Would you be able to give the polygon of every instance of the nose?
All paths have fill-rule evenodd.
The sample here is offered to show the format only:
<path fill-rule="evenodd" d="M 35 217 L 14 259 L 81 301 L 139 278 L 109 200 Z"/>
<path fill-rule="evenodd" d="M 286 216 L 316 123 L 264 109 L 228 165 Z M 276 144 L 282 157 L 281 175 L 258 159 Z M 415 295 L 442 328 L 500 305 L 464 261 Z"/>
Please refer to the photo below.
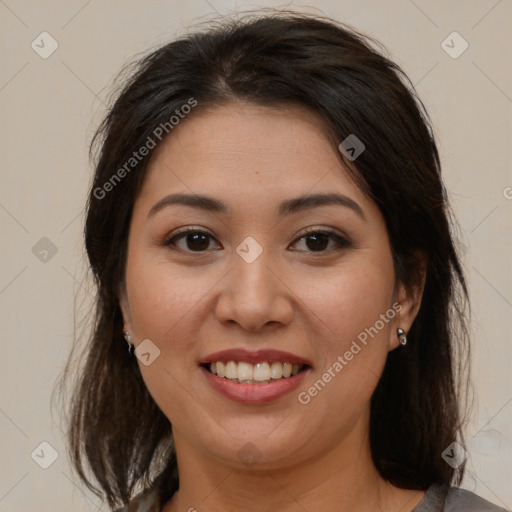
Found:
<path fill-rule="evenodd" d="M 235 253 L 233 257 L 233 268 L 222 281 L 222 287 L 215 308 L 215 314 L 218 321 L 224 324 L 237 324 L 246 331 L 257 332 L 268 327 L 275 328 L 289 324 L 293 317 L 293 294 L 283 275 L 279 271 L 278 267 L 272 264 L 268 255 L 268 251 L 264 251 L 254 262 L 249 263 Z"/>

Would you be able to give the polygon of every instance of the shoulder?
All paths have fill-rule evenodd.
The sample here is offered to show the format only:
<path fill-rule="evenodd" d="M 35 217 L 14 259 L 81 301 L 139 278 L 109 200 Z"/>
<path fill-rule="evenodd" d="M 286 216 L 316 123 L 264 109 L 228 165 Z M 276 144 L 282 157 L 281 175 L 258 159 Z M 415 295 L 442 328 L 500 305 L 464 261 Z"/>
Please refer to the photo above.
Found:
<path fill-rule="evenodd" d="M 423 499 L 413 512 L 512 512 L 489 502 L 467 490 L 451 487 L 444 485 L 433 484 L 428 489 Z M 127 505 L 116 512 L 161 512 L 161 504 L 156 490 L 152 490 L 141 494 L 136 497 Z"/>
<path fill-rule="evenodd" d="M 462 510 L 470 512 L 507 512 L 506 509 L 502 508 L 487 501 L 471 492 L 470 491 L 458 488 L 450 488 L 448 491 L 445 504 L 445 512 L 449 512 L 458 510 Z"/>
<path fill-rule="evenodd" d="M 161 506 L 159 496 L 156 489 L 141 493 L 131 500 L 129 504 L 122 508 L 117 510 L 116 512 L 161 512 Z"/>
<path fill-rule="evenodd" d="M 413 512 L 458 512 L 462 511 L 467 512 L 511 512 L 487 501 L 468 490 L 443 485 L 433 484 L 428 489 L 423 499 Z"/>

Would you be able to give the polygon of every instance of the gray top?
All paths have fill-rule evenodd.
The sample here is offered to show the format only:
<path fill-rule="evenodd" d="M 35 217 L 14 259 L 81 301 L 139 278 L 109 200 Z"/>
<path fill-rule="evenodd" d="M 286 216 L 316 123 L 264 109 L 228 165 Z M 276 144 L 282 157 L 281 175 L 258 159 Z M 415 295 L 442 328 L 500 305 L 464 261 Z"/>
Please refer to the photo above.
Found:
<path fill-rule="evenodd" d="M 512 512 L 512 511 L 497 506 L 481 498 L 469 491 L 444 485 L 433 484 L 428 489 L 422 501 L 414 508 L 412 512 Z M 129 505 L 119 510 L 118 512 L 161 512 L 161 506 L 158 499 L 157 493 L 155 491 L 137 496 Z"/>
<path fill-rule="evenodd" d="M 463 489 L 451 487 L 444 485 L 433 484 L 428 489 L 422 501 L 414 508 L 412 512 L 510 512 L 483 499 L 471 492 Z"/>

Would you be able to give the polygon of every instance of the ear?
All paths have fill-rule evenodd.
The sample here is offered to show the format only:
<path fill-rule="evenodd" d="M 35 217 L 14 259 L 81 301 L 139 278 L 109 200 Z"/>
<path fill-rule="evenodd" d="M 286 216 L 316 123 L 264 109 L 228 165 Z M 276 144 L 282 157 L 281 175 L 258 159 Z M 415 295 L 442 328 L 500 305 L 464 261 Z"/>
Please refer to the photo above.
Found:
<path fill-rule="evenodd" d="M 400 282 L 398 283 L 394 301 L 400 305 L 394 309 L 397 313 L 393 319 L 389 343 L 389 351 L 396 349 L 400 344 L 397 333 L 398 328 L 403 329 L 407 335 L 416 317 L 421 305 L 426 278 L 427 259 L 423 253 L 418 253 L 416 256 L 418 264 L 417 276 L 413 284 L 407 286 Z"/>

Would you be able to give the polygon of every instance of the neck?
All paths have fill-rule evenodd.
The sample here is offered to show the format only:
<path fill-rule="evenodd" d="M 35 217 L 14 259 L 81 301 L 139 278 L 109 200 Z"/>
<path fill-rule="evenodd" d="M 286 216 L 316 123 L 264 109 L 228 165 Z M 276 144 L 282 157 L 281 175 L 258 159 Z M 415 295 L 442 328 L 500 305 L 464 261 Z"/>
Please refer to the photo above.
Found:
<path fill-rule="evenodd" d="M 241 469 L 234 465 L 205 457 L 204 453 L 192 448 L 179 433 L 174 433 L 179 466 L 180 489 L 164 508 L 163 512 L 191 512 L 195 511 L 216 512 L 239 511 L 256 512 L 278 510 L 282 512 L 301 512 L 307 511 L 338 512 L 352 511 L 369 512 L 377 510 L 384 512 L 398 510 L 405 512 L 411 511 L 424 495 L 424 491 L 409 491 L 393 487 L 380 476 L 373 463 L 367 436 L 361 434 L 364 430 L 355 428 L 339 445 L 328 451 L 293 466 L 258 469 L 258 463 L 250 469 Z"/>

